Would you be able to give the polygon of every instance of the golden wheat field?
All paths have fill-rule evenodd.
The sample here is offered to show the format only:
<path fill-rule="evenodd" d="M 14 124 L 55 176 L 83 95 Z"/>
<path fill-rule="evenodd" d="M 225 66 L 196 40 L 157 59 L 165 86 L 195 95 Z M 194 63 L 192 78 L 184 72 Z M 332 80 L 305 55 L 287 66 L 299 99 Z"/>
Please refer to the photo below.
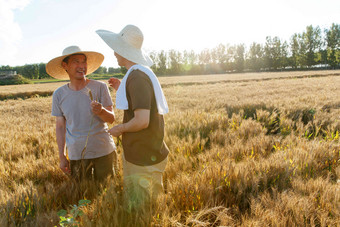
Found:
<path fill-rule="evenodd" d="M 165 116 L 166 125 L 165 140 L 171 151 L 164 177 L 166 193 L 137 213 L 128 213 L 123 209 L 122 180 L 119 174 L 101 187 L 88 183 L 78 186 L 60 171 L 55 133 L 55 120 L 51 115 L 51 96 L 42 97 L 38 94 L 47 94 L 64 83 L 33 85 L 7 86 L 0 87 L 2 98 L 11 93 L 11 99 L 0 100 L 0 226 L 72 226 L 63 223 L 57 213 L 61 209 L 66 209 L 68 218 L 75 217 L 74 209 L 84 213 L 74 220 L 74 225 L 85 226 L 340 226 L 340 146 L 339 142 L 340 120 L 340 71 L 289 72 L 170 77 L 160 78 L 171 112 Z M 77 209 L 70 207 L 85 199 L 92 202 Z M 115 110 L 117 121 L 121 121 L 123 112 Z M 25 93 L 29 93 L 29 98 L 12 99 Z M 117 150 L 122 154 L 122 148 L 120 143 Z M 112 92 L 113 101 L 116 95 Z"/>

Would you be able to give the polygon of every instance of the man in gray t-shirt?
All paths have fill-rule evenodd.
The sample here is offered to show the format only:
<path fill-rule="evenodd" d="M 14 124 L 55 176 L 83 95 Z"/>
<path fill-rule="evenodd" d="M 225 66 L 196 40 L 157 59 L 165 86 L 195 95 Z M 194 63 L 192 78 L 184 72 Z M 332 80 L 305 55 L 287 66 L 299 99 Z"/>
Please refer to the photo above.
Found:
<path fill-rule="evenodd" d="M 84 177 L 91 178 L 93 173 L 96 180 L 103 180 L 108 176 L 113 174 L 113 160 L 115 156 L 116 147 L 112 138 L 109 134 L 106 122 L 112 123 L 115 119 L 113 109 L 113 105 L 107 85 L 103 82 L 86 79 L 86 75 L 91 73 L 97 69 L 101 64 L 104 58 L 100 53 L 81 51 L 77 46 L 71 46 L 64 50 L 62 56 L 52 59 L 46 66 L 46 70 L 50 76 L 60 79 L 70 79 L 69 83 L 62 86 L 55 90 L 53 94 L 52 109 L 52 116 L 56 116 L 56 133 L 60 162 L 60 169 L 64 172 L 70 174 L 78 180 Z M 68 150 L 68 160 L 65 154 L 65 144 Z"/>

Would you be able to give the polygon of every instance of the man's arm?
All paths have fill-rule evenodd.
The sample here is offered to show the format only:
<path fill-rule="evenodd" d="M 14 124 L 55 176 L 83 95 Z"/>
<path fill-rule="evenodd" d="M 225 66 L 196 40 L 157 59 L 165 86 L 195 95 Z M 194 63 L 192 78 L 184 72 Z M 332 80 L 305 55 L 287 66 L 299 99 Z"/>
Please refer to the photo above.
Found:
<path fill-rule="evenodd" d="M 103 107 L 102 104 L 95 101 L 92 101 L 91 104 L 91 108 L 93 113 L 100 117 L 104 122 L 113 123 L 115 119 L 115 116 L 113 110 L 113 106 L 111 106 Z"/>
<path fill-rule="evenodd" d="M 60 164 L 59 166 L 61 170 L 65 173 L 66 173 L 70 174 L 71 172 L 69 164 L 69 162 L 66 157 L 64 153 L 65 151 L 65 146 L 66 128 L 66 119 L 63 117 L 56 117 L 56 138 L 59 152 L 59 156 Z"/>
<path fill-rule="evenodd" d="M 149 126 L 150 112 L 150 110 L 146 109 L 136 109 L 134 112 L 134 117 L 129 121 L 125 123 L 117 125 L 110 129 L 109 132 L 111 135 L 117 137 L 121 135 L 122 133 L 127 132 L 136 132 L 146 128 Z"/>

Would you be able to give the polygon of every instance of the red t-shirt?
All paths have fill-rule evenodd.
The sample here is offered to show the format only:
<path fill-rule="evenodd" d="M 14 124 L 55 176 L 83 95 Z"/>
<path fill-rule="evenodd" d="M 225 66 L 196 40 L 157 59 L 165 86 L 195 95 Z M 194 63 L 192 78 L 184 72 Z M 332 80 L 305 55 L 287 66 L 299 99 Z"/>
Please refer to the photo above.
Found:
<path fill-rule="evenodd" d="M 135 132 L 127 132 L 122 134 L 122 141 L 124 152 L 124 156 L 127 161 L 136 165 L 145 166 L 154 165 L 162 161 L 167 157 L 169 151 L 163 140 L 164 138 L 164 117 L 158 113 L 157 106 L 152 83 L 148 76 L 144 73 L 138 70 L 134 70 L 130 74 L 126 82 L 126 94 L 129 106 L 128 110 L 124 110 L 124 115 L 123 122 L 125 123 L 131 120 L 134 116 L 134 110 L 139 109 L 146 109 L 150 110 L 150 117 L 149 126 L 145 129 Z"/>

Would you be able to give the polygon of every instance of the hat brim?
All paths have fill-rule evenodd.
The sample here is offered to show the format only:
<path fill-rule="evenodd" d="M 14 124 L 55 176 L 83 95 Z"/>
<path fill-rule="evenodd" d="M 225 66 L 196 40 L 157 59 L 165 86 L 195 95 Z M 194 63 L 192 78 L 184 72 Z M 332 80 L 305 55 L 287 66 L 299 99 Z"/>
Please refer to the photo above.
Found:
<path fill-rule="evenodd" d="M 100 67 L 104 59 L 104 57 L 101 53 L 90 51 L 79 51 L 81 52 L 77 52 L 67 55 L 60 56 L 53 59 L 49 61 L 46 65 L 46 72 L 51 76 L 57 79 L 69 79 L 69 75 L 68 74 L 62 66 L 62 63 L 63 59 L 71 55 L 79 54 L 83 54 L 86 56 L 87 64 L 87 70 L 86 75 L 88 75 L 92 73 Z"/>
<path fill-rule="evenodd" d="M 142 49 L 138 49 L 134 47 L 129 45 L 121 39 L 120 35 L 106 30 L 97 30 L 96 32 L 110 48 L 114 50 L 116 53 L 130 61 L 139 64 L 144 65 L 149 67 L 153 65 L 153 61 L 152 60 Z"/>

